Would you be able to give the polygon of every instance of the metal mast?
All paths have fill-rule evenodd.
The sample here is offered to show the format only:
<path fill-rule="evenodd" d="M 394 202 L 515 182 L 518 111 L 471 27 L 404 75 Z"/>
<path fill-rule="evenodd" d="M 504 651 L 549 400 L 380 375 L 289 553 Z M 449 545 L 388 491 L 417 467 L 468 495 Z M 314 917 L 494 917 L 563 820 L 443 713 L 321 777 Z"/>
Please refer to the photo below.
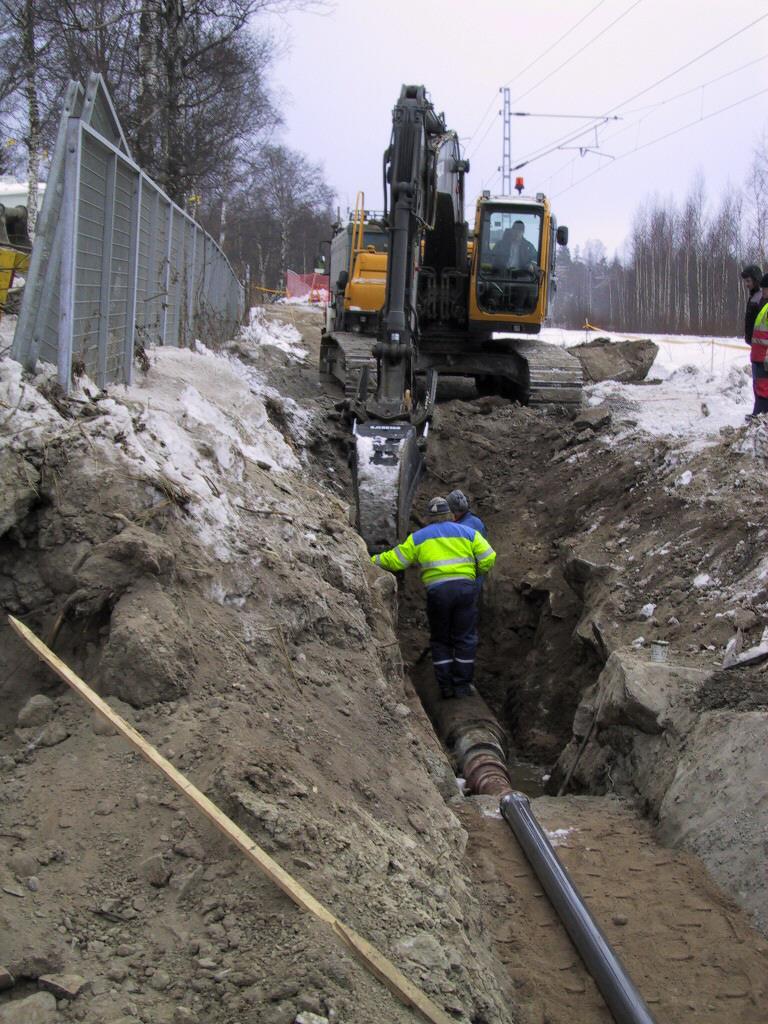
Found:
<path fill-rule="evenodd" d="M 511 114 L 510 91 L 508 86 L 499 91 L 503 91 L 503 142 L 501 171 L 502 175 L 502 195 L 511 195 L 512 183 L 511 152 Z"/>

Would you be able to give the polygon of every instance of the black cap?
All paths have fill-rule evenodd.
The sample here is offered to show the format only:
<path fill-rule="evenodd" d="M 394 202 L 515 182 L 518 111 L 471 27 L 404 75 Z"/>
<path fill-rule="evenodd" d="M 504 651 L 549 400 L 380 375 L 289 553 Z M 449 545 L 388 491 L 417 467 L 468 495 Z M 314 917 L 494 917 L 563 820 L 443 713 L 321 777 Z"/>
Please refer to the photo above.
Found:
<path fill-rule="evenodd" d="M 740 275 L 742 279 L 752 278 L 756 282 L 760 281 L 763 275 L 760 266 L 752 264 L 744 267 Z"/>

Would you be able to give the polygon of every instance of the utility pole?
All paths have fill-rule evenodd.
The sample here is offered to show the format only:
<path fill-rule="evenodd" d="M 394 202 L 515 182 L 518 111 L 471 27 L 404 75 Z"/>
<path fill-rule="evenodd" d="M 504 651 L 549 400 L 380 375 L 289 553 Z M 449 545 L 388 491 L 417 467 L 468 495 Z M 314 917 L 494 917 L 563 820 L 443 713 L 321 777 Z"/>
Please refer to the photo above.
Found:
<path fill-rule="evenodd" d="M 511 195 L 512 183 L 511 152 L 511 112 L 510 91 L 509 87 L 503 87 L 503 109 L 502 113 L 503 123 L 503 135 L 502 162 L 499 169 L 502 174 L 502 195 L 507 196 Z"/>

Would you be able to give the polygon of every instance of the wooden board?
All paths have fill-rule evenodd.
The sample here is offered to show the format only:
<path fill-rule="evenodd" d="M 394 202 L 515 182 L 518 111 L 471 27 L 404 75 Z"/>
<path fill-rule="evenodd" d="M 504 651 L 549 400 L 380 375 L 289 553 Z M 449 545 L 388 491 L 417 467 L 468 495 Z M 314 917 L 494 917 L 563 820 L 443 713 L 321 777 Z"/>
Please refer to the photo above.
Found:
<path fill-rule="evenodd" d="M 418 1011 L 421 1016 L 432 1024 L 455 1024 L 455 1022 L 402 974 L 396 966 L 360 935 L 348 927 L 305 889 L 166 759 L 62 661 L 27 627 L 13 616 L 8 616 L 11 627 L 50 668 L 94 709 L 100 713 L 153 765 L 178 789 L 277 886 L 297 905 L 325 923 L 371 974 L 378 978 L 405 1005 Z"/>

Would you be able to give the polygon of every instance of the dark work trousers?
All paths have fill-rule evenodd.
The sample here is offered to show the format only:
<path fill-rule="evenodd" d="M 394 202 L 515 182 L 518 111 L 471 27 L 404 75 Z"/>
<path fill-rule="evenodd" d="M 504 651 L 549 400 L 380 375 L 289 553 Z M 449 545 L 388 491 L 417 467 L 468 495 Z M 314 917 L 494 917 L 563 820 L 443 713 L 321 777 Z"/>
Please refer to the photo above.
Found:
<path fill-rule="evenodd" d="M 466 579 L 450 581 L 430 587 L 427 591 L 427 615 L 430 628 L 431 653 L 436 680 L 443 696 L 466 695 L 473 680 L 477 637 L 476 627 L 478 590 L 475 580 Z"/>
<path fill-rule="evenodd" d="M 753 415 L 759 415 L 764 413 L 768 413 L 768 372 L 764 367 L 762 362 L 751 362 L 752 370 L 754 401 Z"/>

